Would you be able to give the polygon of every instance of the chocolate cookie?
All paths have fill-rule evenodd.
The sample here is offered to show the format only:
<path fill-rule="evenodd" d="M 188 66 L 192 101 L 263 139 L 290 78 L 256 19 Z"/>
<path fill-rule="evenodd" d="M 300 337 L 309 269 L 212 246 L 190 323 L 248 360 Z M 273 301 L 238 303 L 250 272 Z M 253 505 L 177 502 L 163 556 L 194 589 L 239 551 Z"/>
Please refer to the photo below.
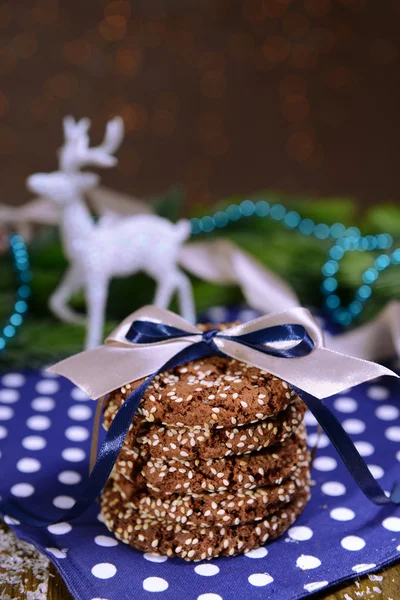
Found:
<path fill-rule="evenodd" d="M 124 452 L 131 456 L 131 460 L 136 460 L 140 453 L 148 452 L 155 458 L 161 458 L 187 460 L 193 460 L 197 458 L 208 459 L 220 458 L 233 455 L 240 455 L 260 450 L 266 447 L 282 442 L 298 430 L 303 419 L 306 408 L 301 400 L 297 399 L 284 410 L 273 417 L 263 420 L 258 423 L 223 429 L 176 428 L 157 425 L 141 425 L 135 417 L 134 421 L 124 443 Z M 116 410 L 111 403 L 105 414 L 105 428 L 109 428 Z"/>
<path fill-rule="evenodd" d="M 306 448 L 304 425 L 302 432 L 288 439 L 285 443 L 274 446 L 269 449 L 242 456 L 232 456 L 220 459 L 196 459 L 192 461 L 151 459 L 144 463 L 140 471 L 147 487 L 154 496 L 160 496 L 177 493 L 198 494 L 206 491 L 211 492 L 231 490 L 253 489 L 260 486 L 279 484 L 286 478 L 299 466 L 309 465 L 309 454 Z M 115 471 L 123 475 L 132 482 L 136 483 L 139 461 L 132 462 L 122 452 L 115 466 Z"/>
<path fill-rule="evenodd" d="M 104 493 L 102 501 L 102 512 L 106 526 L 123 542 L 145 552 L 154 552 L 165 555 L 179 557 L 188 560 L 198 560 L 209 559 L 219 556 L 232 556 L 258 547 L 267 541 L 271 541 L 283 533 L 295 520 L 303 510 L 309 498 L 309 490 L 305 489 L 298 492 L 289 503 L 282 508 L 267 514 L 263 520 L 242 525 L 221 527 L 190 526 L 165 520 L 149 519 L 141 519 L 137 510 L 131 507 L 111 485 Z"/>
<path fill-rule="evenodd" d="M 197 360 L 156 376 L 145 393 L 137 411 L 142 420 L 151 423 L 161 423 L 170 426 L 212 429 L 229 427 L 256 422 L 272 416 L 285 409 L 295 399 L 296 394 L 287 383 L 264 371 L 233 359 L 213 356 L 201 360 Z M 109 395 L 107 409 L 112 403 L 118 408 L 128 395 L 144 381 L 142 380 L 130 383 Z"/>
<path fill-rule="evenodd" d="M 136 510 L 141 519 L 168 520 L 190 526 L 194 525 L 222 527 L 243 524 L 263 519 L 267 511 L 275 510 L 290 502 L 294 495 L 300 490 L 308 488 L 309 480 L 309 466 L 298 469 L 280 485 L 260 487 L 255 490 L 244 490 L 233 493 L 227 492 L 206 493 L 182 496 L 174 494 L 167 498 L 155 498 L 147 493 L 137 493 L 133 484 L 122 477 L 117 475 L 113 480 L 114 489 L 121 494 L 122 499 L 130 502 L 130 506 Z"/>

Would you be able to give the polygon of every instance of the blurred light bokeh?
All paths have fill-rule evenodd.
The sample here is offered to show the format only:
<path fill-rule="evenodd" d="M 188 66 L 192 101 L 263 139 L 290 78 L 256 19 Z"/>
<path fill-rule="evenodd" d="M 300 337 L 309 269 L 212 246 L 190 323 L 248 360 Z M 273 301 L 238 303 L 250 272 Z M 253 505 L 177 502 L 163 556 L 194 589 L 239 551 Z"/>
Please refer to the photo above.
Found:
<path fill-rule="evenodd" d="M 64 115 L 92 116 L 94 141 L 103 134 L 105 121 L 112 115 L 122 114 L 128 134 L 120 152 L 118 169 L 102 174 L 104 184 L 141 196 L 158 193 L 177 183 L 186 186 L 188 202 L 209 204 L 229 194 L 245 194 L 270 188 L 307 196 L 352 195 L 365 204 L 398 199 L 398 152 L 400 128 L 399 44 L 400 0 L 382 3 L 365 0 L 131 0 L 44 0 L 13 2 L 0 2 L 0 157 L 1 163 L 0 202 L 20 204 L 29 197 L 23 181 L 32 172 L 56 168 L 55 150 L 61 144 L 61 120 Z"/>

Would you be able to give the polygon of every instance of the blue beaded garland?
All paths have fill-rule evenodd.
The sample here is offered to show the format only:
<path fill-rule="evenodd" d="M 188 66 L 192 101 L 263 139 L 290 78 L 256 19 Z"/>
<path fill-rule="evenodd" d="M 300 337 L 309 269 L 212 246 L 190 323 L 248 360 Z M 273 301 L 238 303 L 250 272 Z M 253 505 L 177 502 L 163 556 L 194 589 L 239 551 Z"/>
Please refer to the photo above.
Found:
<path fill-rule="evenodd" d="M 393 237 L 387 233 L 363 236 L 357 227 L 346 227 L 341 223 L 336 223 L 330 226 L 324 223 L 315 223 L 312 219 L 302 218 L 300 214 L 292 210 L 287 210 L 285 206 L 279 203 L 270 205 L 266 200 L 253 201 L 246 199 L 238 205 L 232 204 L 223 211 L 219 211 L 212 216 L 191 219 L 192 227 L 192 234 L 207 233 L 213 231 L 215 227 L 224 228 L 231 222 L 235 222 L 244 217 L 256 216 L 261 217 L 268 217 L 285 225 L 288 229 L 295 230 L 306 236 L 313 236 L 321 240 L 329 239 L 334 241 L 334 245 L 329 250 L 327 259 L 321 270 L 323 278 L 321 290 L 325 297 L 324 305 L 334 321 L 344 326 L 349 326 L 356 317 L 362 312 L 364 304 L 370 297 L 372 293 L 371 285 L 375 284 L 381 273 L 391 266 L 400 264 L 400 248 L 395 249 L 390 255 L 382 254 L 374 260 L 373 266 L 367 269 L 362 275 L 362 282 L 355 294 L 354 298 L 347 307 L 341 306 L 341 301 L 337 293 L 338 283 L 335 275 L 339 272 L 340 262 L 348 251 L 362 251 L 389 250 L 393 245 Z"/>
<path fill-rule="evenodd" d="M 10 236 L 10 247 L 14 268 L 17 274 L 18 280 L 17 298 L 14 304 L 13 311 L 6 324 L 3 328 L 0 334 L 0 353 L 4 351 L 9 341 L 16 335 L 17 331 L 23 323 L 25 315 L 28 309 L 27 299 L 30 295 L 30 282 L 32 278 L 30 267 L 29 255 L 23 238 L 20 235 L 14 234 Z"/>

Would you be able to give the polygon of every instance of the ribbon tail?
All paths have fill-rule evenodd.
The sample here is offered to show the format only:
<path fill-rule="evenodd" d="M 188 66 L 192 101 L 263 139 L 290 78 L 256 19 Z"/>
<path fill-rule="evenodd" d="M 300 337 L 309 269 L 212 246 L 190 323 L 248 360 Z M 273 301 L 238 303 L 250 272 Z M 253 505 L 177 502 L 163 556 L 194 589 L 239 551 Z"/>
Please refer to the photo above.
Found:
<path fill-rule="evenodd" d="M 332 443 L 350 474 L 361 490 L 369 500 L 378 505 L 396 504 L 400 504 L 400 482 L 395 482 L 391 493 L 388 497 L 385 492 L 378 483 L 369 470 L 366 463 L 357 450 L 354 444 L 335 416 L 323 402 L 310 394 L 303 391 L 295 387 L 295 390 L 322 427 Z"/>
<path fill-rule="evenodd" d="M 289 309 L 301 305 L 293 289 L 284 280 L 231 241 L 221 239 L 216 241 L 190 243 L 182 247 L 179 258 L 180 264 L 191 273 L 202 279 L 220 284 L 235 284 L 240 286 L 248 304 L 262 313 L 267 313 Z"/>
<path fill-rule="evenodd" d="M 22 523 L 34 527 L 46 527 L 53 524 L 72 520 L 82 515 L 95 501 L 101 492 L 110 475 L 121 449 L 135 413 L 146 390 L 155 377 L 162 372 L 175 368 L 190 361 L 206 357 L 216 353 L 211 346 L 204 342 L 199 342 L 189 347 L 184 349 L 169 360 L 130 394 L 118 411 L 112 423 L 98 454 L 96 462 L 90 475 L 81 493 L 73 507 L 56 519 L 45 519 L 31 512 L 11 497 L 0 501 L 0 512 L 16 519 Z"/>

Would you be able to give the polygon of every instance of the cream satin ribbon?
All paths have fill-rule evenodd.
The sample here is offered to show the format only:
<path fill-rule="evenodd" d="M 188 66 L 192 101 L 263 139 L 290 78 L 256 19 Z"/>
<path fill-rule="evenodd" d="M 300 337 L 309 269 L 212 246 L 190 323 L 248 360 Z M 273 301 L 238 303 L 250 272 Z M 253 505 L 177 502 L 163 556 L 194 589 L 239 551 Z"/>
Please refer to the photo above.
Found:
<path fill-rule="evenodd" d="M 203 279 L 214 283 L 235 284 L 241 288 L 248 304 L 262 313 L 276 312 L 300 306 L 300 301 L 290 285 L 232 242 L 224 239 L 208 242 L 192 243 L 184 246 L 181 250 L 180 261 L 186 270 Z M 368 360 L 384 360 L 395 355 L 400 356 L 400 301 L 392 301 L 370 322 L 345 333 L 334 336 L 326 334 L 326 346 L 331 349 Z"/>
<path fill-rule="evenodd" d="M 390 370 L 378 364 L 357 358 L 324 347 L 324 337 L 321 329 L 308 310 L 299 307 L 277 314 L 270 314 L 246 323 L 231 327 L 213 337 L 213 341 L 221 352 L 230 357 L 269 372 L 295 386 L 320 399 L 339 393 L 348 388 L 383 375 L 398 376 Z M 198 341 L 200 332 L 196 327 L 174 313 L 151 306 L 146 306 L 127 317 L 110 335 L 103 346 L 77 354 L 50 367 L 50 371 L 66 377 L 83 390 L 92 399 L 98 398 L 130 382 L 141 379 L 159 370 L 165 363 L 179 352 Z M 232 340 L 226 339 L 221 336 L 238 336 L 258 330 L 282 324 L 302 324 L 314 342 L 314 349 L 306 356 L 290 359 L 268 355 Z M 126 339 L 126 335 L 133 321 L 139 320 L 166 324 L 187 331 L 187 336 L 154 343 L 145 343 L 135 344 Z"/>
<path fill-rule="evenodd" d="M 280 277 L 271 271 L 246 252 L 230 241 L 221 239 L 209 242 L 190 243 L 181 248 L 179 261 L 186 270 L 204 280 L 220 284 L 236 284 L 241 288 L 248 305 L 264 313 L 276 312 L 299 306 L 300 303 L 293 289 Z"/>

